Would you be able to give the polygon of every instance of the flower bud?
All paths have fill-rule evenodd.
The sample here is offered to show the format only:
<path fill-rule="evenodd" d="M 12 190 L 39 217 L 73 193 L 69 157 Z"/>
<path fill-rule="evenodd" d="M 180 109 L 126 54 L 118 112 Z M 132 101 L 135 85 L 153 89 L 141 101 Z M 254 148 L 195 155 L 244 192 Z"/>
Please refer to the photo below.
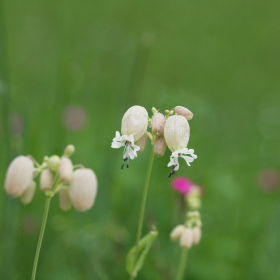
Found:
<path fill-rule="evenodd" d="M 95 174 L 91 169 L 85 168 L 86 169 L 81 169 L 75 170 L 73 174 L 73 178 L 69 188 L 69 195 L 72 202 L 76 210 L 80 211 L 84 211 L 88 210 L 93 206 L 95 199 L 97 191 L 97 179 Z"/>
<path fill-rule="evenodd" d="M 72 180 L 73 172 L 73 166 L 72 162 L 68 157 L 64 156 L 62 156 L 60 162 L 58 170 L 60 180 L 63 182 L 70 182 Z"/>
<path fill-rule="evenodd" d="M 158 110 L 154 107 L 152 107 L 152 112 L 154 115 L 158 113 Z"/>
<path fill-rule="evenodd" d="M 141 138 L 146 131 L 147 130 L 148 122 L 148 114 L 147 110 L 143 107 L 139 106 L 133 106 L 126 111 L 122 119 L 121 134 L 129 136 L 129 135 L 133 135 L 134 141 L 136 141 Z"/>
<path fill-rule="evenodd" d="M 140 148 L 141 149 L 137 152 L 143 152 L 146 146 L 148 137 L 147 133 L 144 133 L 142 137 L 137 141 L 136 140 L 135 145 L 139 146 Z"/>
<path fill-rule="evenodd" d="M 202 205 L 201 200 L 199 197 L 186 195 L 185 198 L 185 200 L 190 210 L 195 210 L 200 209 Z"/>
<path fill-rule="evenodd" d="M 193 233 L 192 229 L 188 228 L 186 228 L 183 232 L 180 239 L 180 247 L 184 249 L 190 249 L 193 244 Z"/>
<path fill-rule="evenodd" d="M 34 196 L 36 188 L 36 182 L 34 181 L 32 181 L 30 185 L 28 187 L 24 192 L 20 198 L 21 202 L 26 205 L 27 204 L 29 204 L 32 200 Z"/>
<path fill-rule="evenodd" d="M 186 148 L 188 143 L 190 134 L 190 130 L 188 122 L 185 117 L 177 115 L 173 115 L 168 118 L 166 122 L 164 130 L 164 134 L 165 140 L 170 150 L 173 152 L 177 150 Z"/>
<path fill-rule="evenodd" d="M 55 172 L 58 171 L 58 167 L 60 162 L 60 160 L 59 156 L 55 155 L 51 156 L 48 160 L 48 164 L 50 169 Z"/>
<path fill-rule="evenodd" d="M 66 157 L 70 157 L 75 151 L 75 146 L 71 144 L 69 145 L 67 145 L 64 151 L 64 154 Z"/>
<path fill-rule="evenodd" d="M 154 117 L 152 123 L 152 133 L 157 136 L 159 136 L 163 134 L 164 133 L 165 119 L 164 115 L 160 113 L 156 113 Z"/>
<path fill-rule="evenodd" d="M 33 171 L 34 169 L 32 160 L 29 157 L 25 156 L 18 156 L 11 162 L 8 168 L 5 179 L 4 187 L 7 194 L 11 197 L 17 197 L 21 196 L 31 183 L 33 178 Z"/>
<path fill-rule="evenodd" d="M 71 209 L 72 205 L 71 200 L 69 194 L 69 189 L 68 187 L 64 187 L 60 190 L 59 195 L 59 201 L 60 207 L 63 211 L 67 211 Z"/>
<path fill-rule="evenodd" d="M 172 231 L 170 235 L 170 239 L 175 242 L 179 240 L 182 234 L 185 229 L 185 226 L 183 225 L 179 225 L 175 227 Z"/>
<path fill-rule="evenodd" d="M 184 117 L 188 120 L 191 120 L 193 117 L 193 113 L 189 110 L 186 108 L 182 106 L 176 106 L 175 109 L 175 113 Z"/>
<path fill-rule="evenodd" d="M 201 229 L 200 227 L 195 227 L 191 230 L 193 230 L 193 244 L 195 245 L 199 244 L 201 237 L 202 234 Z"/>
<path fill-rule="evenodd" d="M 41 174 L 40 177 L 40 188 L 43 192 L 50 191 L 52 189 L 53 181 L 53 173 L 49 170 L 51 169 L 44 169 Z"/>
<path fill-rule="evenodd" d="M 158 136 L 155 141 L 153 149 L 154 150 L 154 154 L 158 157 L 162 157 L 164 154 L 166 150 L 166 143 L 163 135 L 159 136 Z"/>

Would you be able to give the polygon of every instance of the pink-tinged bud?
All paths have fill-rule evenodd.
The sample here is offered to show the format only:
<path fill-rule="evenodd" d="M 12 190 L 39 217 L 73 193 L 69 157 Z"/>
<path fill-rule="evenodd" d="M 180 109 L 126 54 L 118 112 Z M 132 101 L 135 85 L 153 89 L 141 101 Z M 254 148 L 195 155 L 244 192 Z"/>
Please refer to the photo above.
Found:
<path fill-rule="evenodd" d="M 202 234 L 201 229 L 200 227 L 195 227 L 191 230 L 193 230 L 193 244 L 195 245 L 199 244 L 201 237 Z"/>
<path fill-rule="evenodd" d="M 41 174 L 40 177 L 40 188 L 43 192 L 50 191 L 52 189 L 53 181 L 53 173 L 49 170 L 51 169 L 44 169 Z"/>
<path fill-rule="evenodd" d="M 190 128 L 188 122 L 185 117 L 177 115 L 173 115 L 168 118 L 166 122 L 164 130 L 164 134 L 165 140 L 169 149 L 173 152 L 177 150 L 186 148 L 189 140 L 190 132 Z"/>
<path fill-rule="evenodd" d="M 165 119 L 164 115 L 160 113 L 156 113 L 154 117 L 152 123 L 152 133 L 157 136 L 159 136 L 163 134 L 164 133 Z"/>
<path fill-rule="evenodd" d="M 20 198 L 21 202 L 26 205 L 27 204 L 29 204 L 32 200 L 34 196 L 36 189 L 36 182 L 34 181 L 32 181 L 30 185 L 28 187 L 24 192 Z"/>
<path fill-rule="evenodd" d="M 188 228 L 186 228 L 183 232 L 180 239 L 180 247 L 184 249 L 190 249 L 193 244 L 193 233 L 192 229 Z"/>
<path fill-rule="evenodd" d="M 144 133 L 142 137 L 137 141 L 136 140 L 135 145 L 139 146 L 140 148 L 141 149 L 137 152 L 143 152 L 147 144 L 147 141 L 148 137 L 147 133 Z"/>
<path fill-rule="evenodd" d="M 67 211 L 71 209 L 72 205 L 71 200 L 69 194 L 69 189 L 68 187 L 64 187 L 60 190 L 59 195 L 59 201 L 60 207 L 63 211 Z"/>
<path fill-rule="evenodd" d="M 9 166 L 6 174 L 4 187 L 7 194 L 11 197 L 17 197 L 21 196 L 31 183 L 33 179 L 33 173 L 34 169 L 32 160 L 29 157 L 25 156 L 18 156 L 11 162 Z"/>
<path fill-rule="evenodd" d="M 175 113 L 184 117 L 188 120 L 191 120 L 193 117 L 193 113 L 191 111 L 184 107 L 180 106 L 176 106 L 175 109 Z"/>
<path fill-rule="evenodd" d="M 175 242 L 179 240 L 182 234 L 185 229 L 185 226 L 183 225 L 179 225 L 175 227 L 172 231 L 170 235 L 170 239 Z"/>
<path fill-rule="evenodd" d="M 127 110 L 124 115 L 122 119 L 121 134 L 129 136 L 129 135 L 133 135 L 134 141 L 136 141 L 142 137 L 144 133 L 146 133 L 147 128 L 148 124 L 148 114 L 147 110 L 143 107 L 139 106 L 133 106 Z"/>
<path fill-rule="evenodd" d="M 64 156 L 62 156 L 60 162 L 58 170 L 60 180 L 63 182 L 71 182 L 73 174 L 73 166 L 72 162 L 68 157 Z"/>
<path fill-rule="evenodd" d="M 162 157 L 165 153 L 166 149 L 166 143 L 163 135 L 159 136 L 158 136 L 155 141 L 153 149 L 154 150 L 154 154 L 158 157 Z"/>
<path fill-rule="evenodd" d="M 74 171 L 73 176 L 73 178 L 69 188 L 69 195 L 75 209 L 79 211 L 84 211 L 88 210 L 93 206 L 95 199 L 97 191 L 97 179 L 95 173 L 90 169 L 85 168 L 83 169 L 79 169 Z"/>

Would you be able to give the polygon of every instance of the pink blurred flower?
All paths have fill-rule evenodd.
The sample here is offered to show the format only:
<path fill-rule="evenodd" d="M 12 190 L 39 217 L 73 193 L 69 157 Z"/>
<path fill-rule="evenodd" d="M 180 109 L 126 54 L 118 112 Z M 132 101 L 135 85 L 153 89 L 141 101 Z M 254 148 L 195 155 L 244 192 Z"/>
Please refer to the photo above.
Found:
<path fill-rule="evenodd" d="M 185 177 L 176 177 L 176 178 L 172 180 L 172 186 L 174 190 L 184 195 L 188 194 L 191 190 L 191 189 L 194 184 L 194 183 L 187 178 Z"/>
<path fill-rule="evenodd" d="M 81 107 L 79 106 L 70 106 L 65 108 L 62 114 L 62 120 L 65 126 L 69 129 L 75 131 L 80 131 L 85 128 L 88 118 L 86 111 Z"/>
<path fill-rule="evenodd" d="M 264 169 L 260 171 L 258 175 L 258 182 L 259 186 L 262 190 L 267 192 L 275 190 L 278 188 L 279 188 L 280 180 L 279 172 L 277 170 L 269 169 Z"/>

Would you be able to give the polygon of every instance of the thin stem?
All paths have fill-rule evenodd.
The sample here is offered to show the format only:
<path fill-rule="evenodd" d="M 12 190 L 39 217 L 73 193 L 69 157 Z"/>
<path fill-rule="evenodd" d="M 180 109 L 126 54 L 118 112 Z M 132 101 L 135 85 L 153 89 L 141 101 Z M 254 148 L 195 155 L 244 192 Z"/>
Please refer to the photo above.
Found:
<path fill-rule="evenodd" d="M 35 257 L 33 267 L 32 275 L 31 280 L 35 280 L 36 272 L 38 261 L 40 251 L 43 238 L 46 224 L 48 215 L 51 198 L 50 196 L 47 196 L 45 206 L 42 223 L 40 233 L 38 242 Z"/>
<path fill-rule="evenodd" d="M 183 278 L 185 268 L 187 259 L 188 250 L 186 249 L 182 249 L 182 251 L 179 267 L 176 280 L 182 280 Z"/>
<path fill-rule="evenodd" d="M 148 190 L 148 189 L 150 178 L 152 168 L 153 164 L 154 156 L 153 148 L 152 150 L 150 159 L 147 173 L 146 178 L 143 194 L 142 199 L 140 214 L 139 218 L 137 234 L 136 243 L 136 251 L 137 253 L 137 249 L 141 236 L 143 224 L 144 215 L 145 211 L 146 201 Z"/>

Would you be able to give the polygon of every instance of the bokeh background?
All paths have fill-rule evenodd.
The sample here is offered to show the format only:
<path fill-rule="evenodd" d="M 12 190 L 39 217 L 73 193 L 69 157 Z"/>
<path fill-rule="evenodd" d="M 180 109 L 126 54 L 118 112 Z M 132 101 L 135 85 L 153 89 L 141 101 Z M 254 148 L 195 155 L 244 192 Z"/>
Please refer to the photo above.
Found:
<path fill-rule="evenodd" d="M 141 197 L 151 146 L 131 162 L 129 169 L 121 170 L 122 151 L 109 148 L 115 131 L 120 129 L 122 115 L 132 105 L 142 105 L 149 111 L 154 106 L 162 111 L 181 105 L 190 109 L 195 117 L 190 121 L 191 131 L 189 147 L 194 148 L 198 158 L 190 167 L 182 163 L 177 174 L 186 176 L 204 188 L 202 215 L 203 225 L 203 237 L 199 246 L 190 251 L 185 278 L 201 280 L 270 280 L 280 279 L 280 198 L 279 183 L 280 161 L 280 33 L 279 2 L 270 0 L 226 1 L 217 0 L 183 1 L 96 1 L 82 0 L 38 1 L 0 0 L 0 104 L 1 108 L 0 133 L 0 181 L 4 182 L 6 168 L 14 156 L 31 154 L 40 162 L 45 155 L 62 154 L 64 147 L 71 142 L 77 148 L 72 158 L 75 163 L 82 163 L 96 172 L 99 181 L 98 194 L 94 207 L 86 213 L 79 213 L 74 210 L 64 213 L 59 209 L 57 196 L 53 198 L 38 267 L 37 279 L 45 280 L 128 279 L 125 269 L 125 255 L 134 243 Z M 181 197 L 171 189 L 167 165 L 170 154 L 168 150 L 163 158 L 155 158 L 148 198 L 144 232 L 148 232 L 153 223 L 158 227 L 159 235 L 137 279 L 175 279 L 181 249 L 169 240 L 169 234 L 173 227 L 184 220 Z M 0 280 L 30 279 L 45 200 L 44 194 L 38 190 L 32 203 L 25 207 L 19 201 L 8 198 L 2 188 L 0 198 Z"/>

